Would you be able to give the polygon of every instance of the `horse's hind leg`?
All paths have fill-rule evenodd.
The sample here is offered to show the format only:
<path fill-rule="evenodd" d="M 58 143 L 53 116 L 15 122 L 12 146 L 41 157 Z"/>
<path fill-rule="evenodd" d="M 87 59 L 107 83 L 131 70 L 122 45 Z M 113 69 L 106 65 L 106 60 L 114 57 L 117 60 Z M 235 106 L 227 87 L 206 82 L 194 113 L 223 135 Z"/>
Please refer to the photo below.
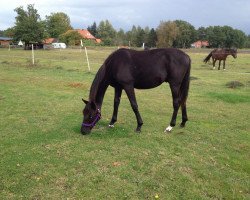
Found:
<path fill-rule="evenodd" d="M 120 102 L 121 95 L 122 93 L 122 89 L 120 87 L 116 87 L 115 90 L 114 104 L 113 109 L 113 113 L 112 118 L 109 124 L 109 127 L 114 127 L 114 124 L 117 120 L 118 109 Z"/>
<path fill-rule="evenodd" d="M 219 60 L 219 65 L 218 70 L 220 70 L 221 60 Z"/>
<path fill-rule="evenodd" d="M 173 102 L 173 106 L 174 112 L 173 110 L 172 118 L 170 122 L 170 124 L 165 130 L 165 132 L 170 132 L 172 129 L 176 124 L 176 119 L 179 107 L 180 107 L 180 102 L 179 91 L 180 87 L 179 85 L 177 86 L 170 84 L 171 91 L 172 93 Z"/>
<path fill-rule="evenodd" d="M 136 132 L 140 132 L 141 131 L 141 127 L 143 124 L 143 122 L 139 112 L 137 103 L 135 95 L 134 87 L 129 85 L 130 86 L 124 86 L 124 89 L 127 95 L 130 102 L 132 108 L 135 114 L 137 121 L 137 125 Z"/>
<path fill-rule="evenodd" d="M 223 70 L 225 70 L 225 59 L 223 62 Z"/>
<path fill-rule="evenodd" d="M 188 121 L 187 113 L 186 108 L 186 99 L 184 103 L 183 101 L 181 104 L 182 114 L 182 121 L 180 125 L 181 127 L 185 127 L 186 121 Z"/>

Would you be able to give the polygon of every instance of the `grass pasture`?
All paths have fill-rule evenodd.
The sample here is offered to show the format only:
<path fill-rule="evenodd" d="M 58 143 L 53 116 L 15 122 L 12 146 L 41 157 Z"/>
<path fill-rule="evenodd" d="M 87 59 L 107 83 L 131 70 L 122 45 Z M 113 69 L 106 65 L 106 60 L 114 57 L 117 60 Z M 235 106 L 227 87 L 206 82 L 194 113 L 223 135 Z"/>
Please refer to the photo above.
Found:
<path fill-rule="evenodd" d="M 228 56 L 225 71 L 212 70 L 211 64 L 205 64 L 201 61 L 208 54 L 208 50 L 186 50 L 192 60 L 191 83 L 188 102 L 187 103 L 189 120 L 184 130 L 176 126 L 170 135 L 163 132 L 169 123 L 172 112 L 172 99 L 168 85 L 164 84 L 157 88 L 150 90 L 137 90 L 136 93 L 140 112 L 144 121 L 141 134 L 135 134 L 136 120 L 127 98 L 123 92 L 118 117 L 118 121 L 114 129 L 107 128 L 112 112 L 114 90 L 110 86 L 106 93 L 102 109 L 102 119 L 93 130 L 90 135 L 84 136 L 80 134 L 83 104 L 81 98 L 88 98 L 89 89 L 96 72 L 103 61 L 114 49 L 109 48 L 95 49 L 88 49 L 91 71 L 88 71 L 85 54 L 79 50 L 48 51 L 42 50 L 35 51 L 35 67 L 31 63 L 31 51 L 0 49 L 0 185 L 0 199 L 155 199 L 156 194 L 161 199 L 250 199 L 250 119 L 250 54 L 239 52 L 237 60 Z M 236 80 L 244 85 L 232 89 L 227 85 Z M 179 111 L 178 123 L 182 120 Z"/>

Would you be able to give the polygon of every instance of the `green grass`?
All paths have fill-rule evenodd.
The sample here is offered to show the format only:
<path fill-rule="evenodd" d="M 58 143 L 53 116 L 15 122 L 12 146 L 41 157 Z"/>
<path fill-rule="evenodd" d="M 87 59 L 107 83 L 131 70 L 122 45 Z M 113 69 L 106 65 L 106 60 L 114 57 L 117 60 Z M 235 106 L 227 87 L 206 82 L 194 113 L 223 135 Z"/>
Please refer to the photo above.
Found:
<path fill-rule="evenodd" d="M 250 54 L 239 54 L 237 60 L 229 56 L 226 65 L 226 71 L 212 70 L 211 65 L 202 63 L 203 58 L 207 55 L 208 51 L 187 51 L 192 60 L 191 84 L 188 102 L 188 112 L 189 120 L 186 127 L 182 129 L 176 126 L 170 135 L 163 132 L 170 120 L 172 112 L 172 97 L 167 83 L 155 89 L 149 90 L 136 90 L 140 113 L 144 121 L 141 134 L 135 134 L 136 120 L 127 98 L 123 92 L 118 117 L 118 121 L 114 129 L 107 128 L 112 112 L 113 98 L 114 92 L 112 87 L 107 89 L 102 110 L 102 119 L 93 130 L 90 135 L 84 136 L 80 134 L 83 104 L 81 98 L 88 98 L 89 89 L 96 72 L 103 61 L 114 49 L 106 48 L 88 50 L 91 69 L 89 73 L 87 68 L 85 54 L 77 50 L 53 51 L 35 51 L 35 67 L 31 63 L 31 51 L 0 49 L 0 199 L 154 199 L 157 193 L 160 199 L 249 199 L 250 161 L 249 151 L 250 143 L 249 128 L 250 104 Z M 233 89 L 226 86 L 229 81 L 239 81 L 245 86 Z M 182 118 L 178 116 L 178 123 Z"/>

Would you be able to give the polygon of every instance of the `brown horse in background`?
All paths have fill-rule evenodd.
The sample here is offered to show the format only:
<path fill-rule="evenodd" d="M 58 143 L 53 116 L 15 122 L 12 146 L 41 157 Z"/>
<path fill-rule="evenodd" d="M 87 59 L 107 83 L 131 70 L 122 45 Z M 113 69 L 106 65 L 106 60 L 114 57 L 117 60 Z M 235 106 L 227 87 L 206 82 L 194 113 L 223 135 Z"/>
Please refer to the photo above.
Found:
<path fill-rule="evenodd" d="M 217 60 L 219 60 L 219 64 L 218 69 L 219 71 L 220 69 L 221 60 L 223 60 L 223 68 L 225 71 L 225 62 L 228 55 L 232 55 L 235 58 L 237 58 L 237 49 L 226 49 L 222 48 L 224 49 L 215 49 L 212 51 L 210 53 L 204 60 L 205 63 L 207 63 L 210 59 L 212 56 L 213 64 L 213 69 L 215 69 L 215 64 Z"/>

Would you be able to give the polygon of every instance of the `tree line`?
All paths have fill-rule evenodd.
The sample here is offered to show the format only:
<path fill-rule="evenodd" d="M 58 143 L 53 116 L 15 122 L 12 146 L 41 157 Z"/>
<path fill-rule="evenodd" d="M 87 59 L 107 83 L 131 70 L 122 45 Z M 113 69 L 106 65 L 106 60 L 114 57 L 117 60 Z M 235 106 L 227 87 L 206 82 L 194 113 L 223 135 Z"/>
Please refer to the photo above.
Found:
<path fill-rule="evenodd" d="M 197 29 L 191 24 L 183 20 L 165 21 L 161 21 L 157 28 L 142 27 L 133 25 L 130 31 L 126 31 L 122 29 L 116 30 L 108 20 L 103 20 L 97 25 L 95 21 L 91 26 L 90 24 L 87 28 L 92 35 L 103 40 L 100 45 L 111 46 L 126 46 L 141 47 L 143 43 L 148 47 L 163 47 L 190 48 L 192 43 L 198 40 L 209 42 L 209 47 L 213 48 L 224 47 L 228 48 L 233 47 L 239 48 L 250 47 L 250 35 L 247 36 L 243 31 L 227 26 L 218 26 L 200 27 Z M 27 45 L 32 42 L 41 42 L 46 38 L 52 37 L 57 38 L 62 42 L 64 42 L 69 45 L 79 45 L 82 38 L 80 34 L 75 31 L 67 31 L 73 29 L 68 15 L 62 12 L 52 13 L 46 16 L 44 21 L 41 18 L 37 9 L 35 9 L 33 4 L 28 4 L 26 10 L 21 6 L 14 10 L 17 14 L 15 24 L 15 26 L 3 31 L 0 31 L 0 35 L 11 37 L 16 41 L 23 40 Z M 85 45 L 95 45 L 97 44 L 88 40 L 84 40 Z"/>

